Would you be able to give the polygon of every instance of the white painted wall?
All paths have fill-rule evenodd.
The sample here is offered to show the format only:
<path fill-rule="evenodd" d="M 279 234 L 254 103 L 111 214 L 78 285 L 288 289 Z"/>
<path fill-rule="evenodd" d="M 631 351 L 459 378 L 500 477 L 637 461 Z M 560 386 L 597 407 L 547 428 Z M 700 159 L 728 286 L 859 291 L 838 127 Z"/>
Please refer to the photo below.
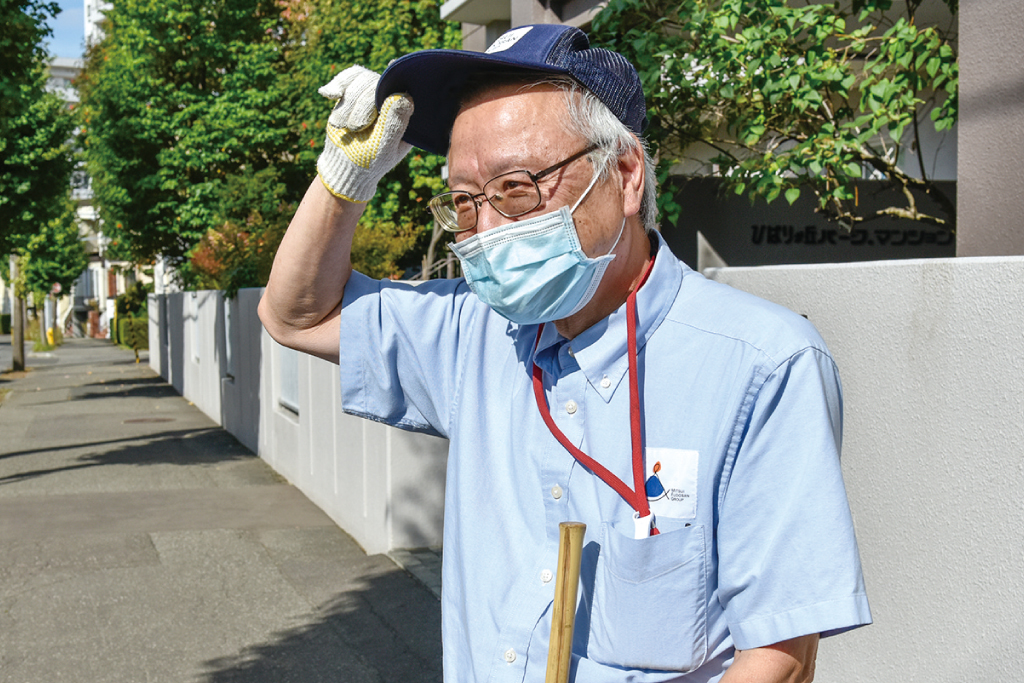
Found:
<path fill-rule="evenodd" d="M 300 353 L 297 365 L 299 391 L 298 414 L 280 405 L 281 353 L 286 352 L 265 333 L 255 312 L 262 290 L 241 290 L 235 300 L 226 300 L 220 292 L 191 292 L 150 295 L 150 365 L 178 391 L 301 490 L 361 544 L 369 554 L 398 549 L 441 545 L 442 539 L 443 499 L 447 441 L 434 437 L 404 432 L 341 413 L 338 366 Z"/>
<path fill-rule="evenodd" d="M 822 642 L 816 681 L 823 683 L 1018 681 L 1024 679 L 1024 365 L 1024 256 L 709 270 L 708 276 L 784 305 L 809 317 L 825 338 L 840 368 L 845 398 L 844 472 L 857 530 L 875 625 Z"/>

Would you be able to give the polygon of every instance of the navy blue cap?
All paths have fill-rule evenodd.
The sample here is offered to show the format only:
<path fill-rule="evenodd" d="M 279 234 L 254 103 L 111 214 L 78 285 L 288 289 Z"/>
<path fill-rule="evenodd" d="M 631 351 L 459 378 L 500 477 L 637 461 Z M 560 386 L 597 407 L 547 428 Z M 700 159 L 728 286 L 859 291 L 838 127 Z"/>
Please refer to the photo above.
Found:
<path fill-rule="evenodd" d="M 463 87 L 469 78 L 481 73 L 516 70 L 569 75 L 597 97 L 630 130 L 640 137 L 647 124 L 646 107 L 640 79 L 633 65 L 620 54 L 600 48 L 592 48 L 585 33 L 574 27 L 556 24 L 539 24 L 512 29 L 501 36 L 483 53 L 470 51 L 439 49 L 414 52 L 395 60 L 382 75 L 376 90 L 376 102 L 378 110 L 387 97 L 396 93 L 408 93 L 414 102 L 414 112 L 403 140 L 417 147 L 438 154 L 447 154 L 451 130 L 458 111 Z"/>

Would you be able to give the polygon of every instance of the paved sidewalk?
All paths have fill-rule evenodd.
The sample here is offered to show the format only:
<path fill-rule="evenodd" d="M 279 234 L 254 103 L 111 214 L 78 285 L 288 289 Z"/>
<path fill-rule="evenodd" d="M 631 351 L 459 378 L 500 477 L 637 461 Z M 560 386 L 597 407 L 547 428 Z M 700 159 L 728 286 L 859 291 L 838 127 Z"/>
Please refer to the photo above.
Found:
<path fill-rule="evenodd" d="M 440 605 L 433 591 L 382 555 L 369 556 L 298 491 L 177 394 L 131 353 L 100 340 L 71 340 L 48 357 L 28 357 L 30 372 L 0 374 L 0 683 L 79 683 L 196 682 L 295 683 L 440 680 Z M 432 553 L 400 555 L 410 567 L 432 563 Z"/>

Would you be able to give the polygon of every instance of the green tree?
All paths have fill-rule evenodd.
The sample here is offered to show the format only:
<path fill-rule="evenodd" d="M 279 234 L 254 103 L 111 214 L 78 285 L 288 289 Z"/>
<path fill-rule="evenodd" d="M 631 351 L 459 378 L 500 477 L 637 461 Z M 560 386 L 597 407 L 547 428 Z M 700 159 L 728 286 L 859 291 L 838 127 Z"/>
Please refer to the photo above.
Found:
<path fill-rule="evenodd" d="M 33 0 L 0 0 L 0 92 L 0 253 L 6 254 L 13 248 L 11 237 L 35 230 L 54 215 L 53 198 L 66 188 L 69 160 L 65 143 L 71 134 L 72 125 L 59 99 L 44 92 L 46 50 L 42 41 L 51 33 L 46 21 L 60 11 L 56 3 Z"/>
<path fill-rule="evenodd" d="M 26 258 L 22 271 L 26 289 L 35 293 L 48 294 L 56 283 L 63 292 L 69 292 L 76 279 L 88 266 L 88 257 L 79 234 L 74 205 L 66 195 L 66 190 L 61 212 L 56 216 L 42 225 L 38 231 L 28 236 L 21 250 Z"/>
<path fill-rule="evenodd" d="M 317 94 L 317 90 L 346 67 L 357 64 L 382 73 L 390 61 L 416 49 L 455 48 L 461 44 L 460 24 L 441 21 L 437 0 L 381 0 L 375 3 L 364 0 L 294 0 L 283 3 L 282 17 L 296 41 L 289 51 L 281 86 L 287 94 L 294 145 L 286 151 L 290 165 L 279 164 L 279 178 L 289 190 L 282 198 L 290 216 L 315 171 L 316 160 L 322 150 L 324 130 L 332 105 Z M 383 179 L 374 198 L 370 201 L 360 223 L 352 254 L 354 268 L 374 277 L 399 276 L 406 268 L 418 266 L 429 241 L 427 199 L 443 189 L 440 171 L 445 158 L 415 150 Z M 273 232 L 254 236 L 249 229 L 238 231 L 238 216 L 210 234 L 196 252 L 192 265 L 197 271 L 218 263 L 233 285 L 240 283 L 239 274 L 249 275 L 248 286 L 265 284 L 274 253 L 287 224 L 279 225 L 280 211 L 269 217 L 262 213 L 246 217 L 247 226 L 264 225 Z M 242 252 L 258 248 L 255 267 Z"/>
<path fill-rule="evenodd" d="M 659 179 L 666 180 L 670 169 L 689 154 L 704 154 L 734 192 L 772 201 L 783 195 L 791 204 L 806 190 L 815 195 L 819 212 L 845 226 L 885 216 L 911 219 L 953 229 L 956 225 L 953 204 L 928 176 L 924 163 L 907 153 L 920 148 L 920 126 L 944 130 L 956 123 L 958 70 L 952 27 L 920 26 L 915 17 L 923 0 L 905 0 L 894 13 L 892 0 L 805 3 L 786 0 L 612 0 L 593 22 L 597 41 L 622 52 L 638 66 L 648 99 L 651 139 L 659 155 Z M 902 191 L 903 201 L 866 215 L 858 205 L 854 183 L 870 173 Z M 658 200 L 670 221 L 678 220 L 679 209 L 668 192 Z M 923 194 L 933 199 L 940 211 L 926 214 L 917 204 Z M 952 17 L 957 11 L 957 0 L 941 0 Z"/>
<path fill-rule="evenodd" d="M 36 0 L 0 0 L 0 100 L 0 253 L 6 254 L 12 250 L 11 238 L 27 227 L 47 218 L 47 193 L 46 178 L 61 161 L 58 157 L 49 157 L 50 146 L 44 147 L 41 155 L 34 155 L 25 137 L 40 142 L 48 142 L 47 128 L 60 126 L 61 118 L 46 116 L 55 112 L 52 101 L 43 97 L 43 64 L 47 54 L 41 41 L 51 33 L 46 21 L 60 11 L 56 3 Z M 8 262 L 5 258 L 0 270 L 9 284 L 13 279 L 16 293 L 12 328 L 13 370 L 23 370 L 25 366 L 22 342 L 24 335 L 22 324 L 24 288 L 8 271 Z"/>
<path fill-rule="evenodd" d="M 53 221 L 66 215 L 71 174 L 74 170 L 75 160 L 72 146 L 75 123 L 73 114 L 59 97 L 41 90 L 46 75 L 41 67 L 35 73 L 35 84 L 23 88 L 32 88 L 35 95 L 24 110 L 9 124 L 6 148 L 0 160 L 0 253 L 24 249 L 29 239 Z"/>
<path fill-rule="evenodd" d="M 88 53 L 80 87 L 86 126 L 85 151 L 97 203 L 107 231 L 125 255 L 141 263 L 161 254 L 180 260 L 215 222 L 213 212 L 228 176 L 246 169 L 260 170 L 280 161 L 295 141 L 288 133 L 288 112 L 279 82 L 290 37 L 274 0 L 126 0 L 117 2 L 107 14 L 104 40 Z"/>
<path fill-rule="evenodd" d="M 288 200 L 288 187 L 281 181 L 279 167 L 273 166 L 259 171 L 247 170 L 225 177 L 224 188 L 214 212 L 216 226 L 209 229 L 189 254 L 189 260 L 182 265 L 182 278 L 196 288 L 224 290 L 228 297 L 233 297 L 239 288 L 260 286 L 266 283 L 275 254 L 296 206 Z"/>
<path fill-rule="evenodd" d="M 34 0 L 0 0 L 0 25 L 3 29 L 0 33 L 0 155 L 4 152 L 12 121 L 20 115 L 37 94 L 38 69 L 47 57 L 42 41 L 51 33 L 46 21 L 60 12 L 57 3 Z"/>
<path fill-rule="evenodd" d="M 75 117 L 64 102 L 56 95 L 38 90 L 38 96 L 11 127 L 12 137 L 0 170 L 0 183 L 5 189 L 0 206 L 0 224 L 8 229 L 0 238 L 0 253 L 16 252 L 19 256 L 19 275 L 14 286 L 20 298 L 32 292 L 37 302 L 50 295 L 55 283 L 66 292 L 89 263 L 79 234 L 74 203 L 70 199 L 70 180 L 75 167 L 74 138 Z M 55 327 L 55 319 L 49 323 Z"/>
<path fill-rule="evenodd" d="M 458 25 L 440 21 L 437 0 L 366 2 L 243 0 L 123 0 L 108 15 L 104 40 L 89 53 L 80 89 L 86 116 L 86 156 L 100 213 L 123 255 L 144 262 L 160 254 L 177 260 L 187 286 L 236 288 L 264 284 L 267 268 L 292 211 L 312 179 L 331 105 L 315 91 L 342 69 L 357 62 L 382 71 L 390 60 L 417 47 L 457 46 L 459 39 Z M 414 154 L 386 178 L 363 218 L 365 229 L 390 244 L 385 253 L 369 248 L 364 269 L 394 273 L 407 261 L 418 262 L 403 245 L 419 245 L 428 217 L 425 200 L 440 188 L 441 157 Z"/>

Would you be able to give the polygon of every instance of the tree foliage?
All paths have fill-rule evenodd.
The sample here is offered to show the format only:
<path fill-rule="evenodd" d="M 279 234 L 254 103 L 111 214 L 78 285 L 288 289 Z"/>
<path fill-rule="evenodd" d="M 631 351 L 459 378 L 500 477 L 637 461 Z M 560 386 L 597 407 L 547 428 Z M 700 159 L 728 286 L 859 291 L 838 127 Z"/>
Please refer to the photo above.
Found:
<path fill-rule="evenodd" d="M 20 256 L 18 291 L 48 293 L 55 283 L 68 290 L 88 263 L 79 235 L 74 205 L 69 197 L 71 178 L 76 162 L 74 147 L 75 118 L 66 103 L 55 94 L 43 91 L 44 71 L 36 69 L 35 99 L 29 100 L 26 110 L 10 123 L 8 142 L 0 167 L 0 253 L 17 252 Z"/>
<path fill-rule="evenodd" d="M 0 33 L 0 154 L 2 154 L 9 135 L 9 126 L 38 94 L 38 70 L 46 58 L 46 51 L 42 41 L 51 33 L 46 21 L 60 12 L 57 2 L 41 2 L 37 0 L 0 0 L 0 24 L 4 28 Z"/>
<path fill-rule="evenodd" d="M 323 133 L 330 110 L 329 103 L 315 95 L 316 90 L 348 66 L 358 64 L 380 73 L 394 59 L 418 49 L 457 48 L 461 46 L 460 24 L 440 21 L 439 3 L 434 0 L 380 0 L 376 2 L 349 0 L 340 3 L 329 0 L 311 0 L 294 6 L 302 8 L 305 42 L 297 52 L 292 91 L 299 94 L 295 103 L 297 118 L 306 138 L 306 162 L 312 167 L 323 145 Z M 393 261 L 397 273 L 400 265 L 418 265 L 420 253 L 429 241 L 427 200 L 444 189 L 440 171 L 445 162 L 443 157 L 414 150 L 408 157 L 383 178 L 360 223 L 362 234 L 358 239 L 373 240 L 376 232 L 388 246 L 364 251 L 357 249 L 352 253 L 356 268 L 384 275 L 382 268 L 387 269 L 386 261 Z M 419 250 L 403 259 L 399 251 L 410 235 Z M 371 254 L 390 255 L 377 262 Z"/>
<path fill-rule="evenodd" d="M 920 126 L 931 125 L 941 132 L 956 123 L 958 66 L 951 28 L 918 25 L 916 15 L 923 0 L 904 0 L 894 12 L 892 0 L 805 3 L 786 0 L 612 0 L 593 22 L 596 41 L 622 52 L 638 66 L 648 99 L 651 139 L 659 155 L 659 177 L 664 181 L 671 167 L 690 154 L 703 154 L 734 192 L 772 201 L 783 195 L 791 204 L 805 191 L 813 192 L 820 212 L 847 227 L 872 218 L 894 216 L 954 228 L 954 206 L 928 176 L 923 161 L 908 152 L 920 150 Z M 902 191 L 903 202 L 866 215 L 859 207 L 854 183 L 868 172 Z M 680 209 L 667 193 L 659 202 L 671 221 L 677 220 Z M 917 205 L 920 194 L 929 195 L 941 210 L 927 214 Z M 941 0 L 951 14 L 957 12 L 956 0 Z"/>
<path fill-rule="evenodd" d="M 224 290 L 229 297 L 233 297 L 239 288 L 261 285 L 267 281 L 275 253 L 295 209 L 295 204 L 287 200 L 288 190 L 280 178 L 276 167 L 272 166 L 258 171 L 244 170 L 225 179 L 224 189 L 213 211 L 215 226 L 209 229 L 190 252 L 190 259 L 182 267 L 184 279 L 196 288 Z"/>
<path fill-rule="evenodd" d="M 86 159 L 105 232 L 118 242 L 125 255 L 144 263 L 159 254 L 180 260 L 214 223 L 213 212 L 229 176 L 245 169 L 262 170 L 282 158 L 289 146 L 286 99 L 276 83 L 284 64 L 285 27 L 273 0 L 119 0 L 108 13 L 104 26 L 106 37 L 88 53 L 85 70 L 79 86 L 84 109 Z"/>
<path fill-rule="evenodd" d="M 67 291 L 89 263 L 80 237 L 74 203 L 70 198 L 70 180 L 76 164 L 76 156 L 73 149 L 75 117 L 58 96 L 40 91 L 38 97 L 13 124 L 10 144 L 0 170 L 0 253 L 17 252 L 20 256 L 18 291 L 48 294 L 55 283 Z"/>
<path fill-rule="evenodd" d="M 21 269 L 26 290 L 38 293 L 49 293 L 56 283 L 65 292 L 70 292 L 72 286 L 81 273 L 88 267 L 88 257 L 80 237 L 73 203 L 65 197 L 59 214 L 41 226 L 37 232 L 28 236 L 22 250 L 26 260 Z"/>
<path fill-rule="evenodd" d="M 19 277 L 14 286 L 20 297 L 28 293 L 47 294 L 55 283 L 68 290 L 88 263 L 79 236 L 74 206 L 69 197 L 70 181 L 76 162 L 74 148 L 75 116 L 59 96 L 45 91 L 47 55 L 42 41 L 51 33 L 45 22 L 60 11 L 56 4 L 29 0 L 0 0 L 0 20 L 4 24 L 0 37 L 0 227 L 0 252 L 4 257 L 1 269 L 9 281 L 7 253 L 18 253 Z"/>
<path fill-rule="evenodd" d="M 330 104 L 315 91 L 351 63 L 382 70 L 390 60 L 413 48 L 457 45 L 458 26 L 440 21 L 437 0 L 368 2 L 364 0 L 122 0 L 108 14 L 104 40 L 89 53 L 81 89 L 87 125 L 86 156 L 105 229 L 132 260 L 147 261 L 160 254 L 178 262 L 187 286 L 228 288 L 265 284 L 270 261 L 292 212 L 314 175 Z M 409 229 L 418 237 L 428 217 L 421 207 L 440 184 L 440 157 L 412 156 L 385 179 L 363 218 L 366 232 L 379 231 L 385 240 Z M 355 265 L 366 270 L 380 269 L 381 261 Z M 390 261 L 396 270 L 407 248 Z"/>
<path fill-rule="evenodd" d="M 56 3 L 33 0 L 0 0 L 0 99 L 0 253 L 7 254 L 15 245 L 10 240 L 16 236 L 30 233 L 49 220 L 59 211 L 57 200 L 66 190 L 72 163 L 66 143 L 73 130 L 73 125 L 60 99 L 44 92 L 46 51 L 42 41 L 51 33 L 46 21 L 60 12 Z"/>
<path fill-rule="evenodd" d="M 0 253 L 33 251 L 40 243 L 40 236 L 59 230 L 73 231 L 78 240 L 74 211 L 69 199 L 70 180 L 76 163 L 73 147 L 75 117 L 59 97 L 42 89 L 46 74 L 40 66 L 35 73 L 36 82 L 32 87 L 34 97 L 8 127 L 9 135 L 6 148 L 0 161 Z"/>

